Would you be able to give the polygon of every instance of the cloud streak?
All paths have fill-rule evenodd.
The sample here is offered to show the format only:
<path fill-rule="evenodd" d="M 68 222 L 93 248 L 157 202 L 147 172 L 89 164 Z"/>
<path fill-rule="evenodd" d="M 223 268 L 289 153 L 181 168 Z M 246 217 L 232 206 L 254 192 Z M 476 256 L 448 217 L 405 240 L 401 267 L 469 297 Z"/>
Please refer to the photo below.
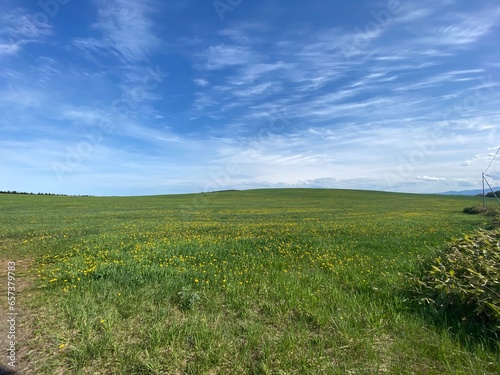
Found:
<path fill-rule="evenodd" d="M 73 39 L 73 45 L 82 51 L 85 56 L 94 62 L 96 58 L 113 57 L 119 59 L 122 63 L 129 64 L 148 61 L 151 53 L 162 44 L 160 40 L 154 33 L 154 24 L 150 18 L 158 4 L 151 1 L 114 0 L 108 1 L 94 0 L 97 7 L 97 20 L 90 27 L 97 32 L 100 37 L 91 37 L 77 38 Z"/>

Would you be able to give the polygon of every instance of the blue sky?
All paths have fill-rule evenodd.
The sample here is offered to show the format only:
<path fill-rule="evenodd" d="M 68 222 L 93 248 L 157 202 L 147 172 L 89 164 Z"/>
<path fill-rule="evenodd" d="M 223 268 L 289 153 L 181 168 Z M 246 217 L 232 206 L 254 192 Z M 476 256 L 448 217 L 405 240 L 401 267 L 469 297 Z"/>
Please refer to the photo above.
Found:
<path fill-rule="evenodd" d="M 272 187 L 318 187 L 364 189 L 427 193 L 480 187 L 480 176 L 499 146 L 500 105 L 500 6 L 496 1 L 370 1 L 226 0 L 216 1 L 48 0 L 44 1 L 4 0 L 0 6 L 0 190 L 106 195 L 142 195 Z M 494 164 L 489 172 L 500 179 L 500 166 Z"/>

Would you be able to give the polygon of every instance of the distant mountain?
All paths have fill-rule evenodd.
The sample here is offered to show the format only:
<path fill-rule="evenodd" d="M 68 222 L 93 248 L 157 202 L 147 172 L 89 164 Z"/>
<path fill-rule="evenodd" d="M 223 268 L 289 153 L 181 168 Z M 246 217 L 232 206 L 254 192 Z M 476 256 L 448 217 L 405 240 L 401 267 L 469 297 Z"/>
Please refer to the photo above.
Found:
<path fill-rule="evenodd" d="M 443 192 L 437 194 L 446 195 L 461 195 L 472 196 L 481 195 L 483 191 L 481 190 L 483 189 L 473 189 L 473 190 L 453 191 Z M 499 190 L 500 190 L 500 187 L 492 187 L 495 192 Z M 485 188 L 485 193 L 486 193 L 490 192 L 489 188 Z"/>

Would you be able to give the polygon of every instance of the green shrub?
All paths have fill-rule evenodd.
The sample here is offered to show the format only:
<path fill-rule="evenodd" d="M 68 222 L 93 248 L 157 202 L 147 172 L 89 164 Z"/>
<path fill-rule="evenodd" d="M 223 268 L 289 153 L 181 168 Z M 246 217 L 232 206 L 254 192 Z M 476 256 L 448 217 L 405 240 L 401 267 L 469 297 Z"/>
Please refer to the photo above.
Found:
<path fill-rule="evenodd" d="M 412 278 L 415 282 L 415 288 L 419 301 L 426 303 L 438 311 L 452 312 L 462 319 L 472 318 L 479 319 L 496 331 L 500 331 L 500 227 L 492 230 L 481 230 L 472 235 L 467 236 L 452 243 L 443 251 L 438 253 L 436 257 L 427 269 L 417 278 Z"/>
<path fill-rule="evenodd" d="M 463 212 L 469 214 L 476 214 L 485 213 L 487 210 L 487 208 L 480 205 L 474 205 L 476 206 L 467 207 L 463 209 Z"/>
<path fill-rule="evenodd" d="M 491 216 L 497 218 L 500 216 L 500 207 L 497 205 L 493 206 L 490 206 L 486 207 L 486 212 L 484 213 L 488 216 Z"/>
<path fill-rule="evenodd" d="M 467 207 L 463 209 L 463 212 L 469 214 L 484 214 L 487 216 L 497 217 L 500 216 L 500 206 L 496 205 L 483 207 L 482 205 L 474 205 L 476 206 Z"/>

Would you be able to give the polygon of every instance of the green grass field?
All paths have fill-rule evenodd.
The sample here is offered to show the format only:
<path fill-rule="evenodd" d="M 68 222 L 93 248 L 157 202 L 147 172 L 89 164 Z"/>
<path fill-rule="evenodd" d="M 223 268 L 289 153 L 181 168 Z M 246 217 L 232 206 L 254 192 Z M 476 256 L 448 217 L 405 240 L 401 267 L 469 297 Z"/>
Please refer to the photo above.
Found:
<path fill-rule="evenodd" d="M 276 189 L 168 196 L 136 197 L 75 197 L 0 195 L 0 249 L 6 270 L 7 259 L 18 262 L 17 280 L 26 284 L 17 301 L 24 338 L 19 343 L 19 369 L 34 374 L 436 374 L 500 374 L 500 347 L 483 342 L 466 332 L 432 320 L 408 298 L 408 273 L 416 269 L 418 255 L 432 257 L 432 249 L 486 224 L 485 216 L 463 214 L 461 209 L 479 202 L 476 198 L 317 189 Z"/>

